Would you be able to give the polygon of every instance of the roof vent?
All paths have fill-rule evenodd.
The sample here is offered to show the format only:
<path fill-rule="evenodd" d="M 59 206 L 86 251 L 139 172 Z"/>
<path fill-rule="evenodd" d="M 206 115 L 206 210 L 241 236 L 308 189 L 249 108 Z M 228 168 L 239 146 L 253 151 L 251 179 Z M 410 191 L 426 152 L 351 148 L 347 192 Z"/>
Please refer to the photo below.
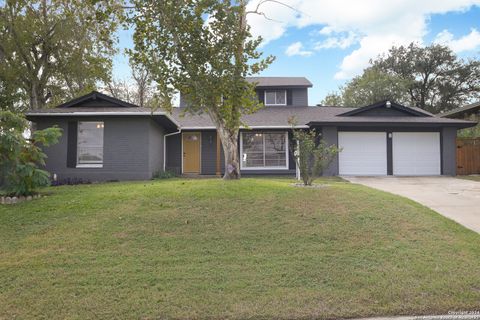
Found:
<path fill-rule="evenodd" d="M 390 108 L 391 106 L 391 102 L 390 101 L 386 101 L 386 108 Z"/>

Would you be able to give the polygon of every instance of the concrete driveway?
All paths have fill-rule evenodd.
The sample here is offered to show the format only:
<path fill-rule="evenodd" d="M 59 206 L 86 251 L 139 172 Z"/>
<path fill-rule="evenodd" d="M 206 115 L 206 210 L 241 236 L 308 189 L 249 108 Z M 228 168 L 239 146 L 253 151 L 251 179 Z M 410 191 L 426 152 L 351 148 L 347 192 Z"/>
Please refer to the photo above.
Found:
<path fill-rule="evenodd" d="M 452 177 L 343 177 L 351 182 L 360 184 L 406 197 L 424 205 L 472 230 L 480 233 L 480 182 L 454 178 Z"/>

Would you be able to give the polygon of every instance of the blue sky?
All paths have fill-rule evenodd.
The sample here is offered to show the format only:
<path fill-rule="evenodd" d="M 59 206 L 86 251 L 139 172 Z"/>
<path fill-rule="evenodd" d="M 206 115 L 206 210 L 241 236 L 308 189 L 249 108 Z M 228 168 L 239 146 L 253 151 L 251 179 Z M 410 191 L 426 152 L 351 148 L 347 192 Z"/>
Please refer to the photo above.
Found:
<path fill-rule="evenodd" d="M 285 0 L 284 2 L 297 9 L 296 11 L 274 3 L 266 3 L 259 8 L 275 21 L 267 20 L 260 16 L 253 15 L 248 19 L 254 35 L 261 35 L 265 40 L 261 49 L 265 55 L 270 54 L 276 56 L 275 62 L 260 75 L 267 76 L 305 76 L 314 84 L 308 95 L 311 106 L 321 101 L 326 94 L 336 89 L 354 76 L 359 74 L 368 64 L 368 60 L 384 52 L 392 45 L 406 44 L 415 41 L 422 44 L 441 43 L 450 46 L 461 58 L 478 58 L 480 51 L 480 0 L 387 0 Z M 114 59 L 114 77 L 125 79 L 129 77 L 128 59 L 123 53 L 123 49 L 132 47 L 132 30 L 121 30 L 119 34 L 119 46 L 120 52 Z M 258 0 L 252 0 L 251 7 L 255 6 Z"/>

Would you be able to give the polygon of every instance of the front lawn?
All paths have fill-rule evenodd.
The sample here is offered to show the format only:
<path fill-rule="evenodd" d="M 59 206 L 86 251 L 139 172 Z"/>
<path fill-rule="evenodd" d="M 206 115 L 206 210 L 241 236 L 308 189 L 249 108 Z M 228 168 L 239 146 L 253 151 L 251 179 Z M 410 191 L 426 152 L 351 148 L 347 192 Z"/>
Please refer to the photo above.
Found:
<path fill-rule="evenodd" d="M 412 201 L 396 196 L 346 182 L 328 181 L 330 187 L 313 189 L 294 187 L 288 179 L 246 179 L 228 182 L 210 179 L 186 180 L 172 180 L 57 187 L 47 189 L 48 197 L 12 206 L 0 206 L 0 319 L 76 319 L 253 318 L 298 319 L 410 314 L 437 314 L 455 310 L 480 310 L 480 236 Z"/>

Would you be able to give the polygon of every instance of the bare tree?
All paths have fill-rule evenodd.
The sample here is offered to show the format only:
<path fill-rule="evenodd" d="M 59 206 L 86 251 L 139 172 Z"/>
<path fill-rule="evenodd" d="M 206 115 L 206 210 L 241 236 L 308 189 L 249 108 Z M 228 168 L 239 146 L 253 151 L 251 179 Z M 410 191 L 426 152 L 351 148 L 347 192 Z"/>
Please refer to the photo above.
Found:
<path fill-rule="evenodd" d="M 153 92 L 152 84 L 152 80 L 149 73 L 147 69 L 140 65 L 131 65 L 132 71 L 132 77 L 135 83 L 136 87 L 136 95 L 135 99 L 137 103 L 140 107 L 144 107 L 152 97 L 152 90 Z"/>
<path fill-rule="evenodd" d="M 131 77 L 124 79 L 112 79 L 104 85 L 103 91 L 116 98 L 142 107 L 153 107 L 155 95 L 155 85 L 148 71 L 140 65 L 130 64 L 131 70 Z"/>

